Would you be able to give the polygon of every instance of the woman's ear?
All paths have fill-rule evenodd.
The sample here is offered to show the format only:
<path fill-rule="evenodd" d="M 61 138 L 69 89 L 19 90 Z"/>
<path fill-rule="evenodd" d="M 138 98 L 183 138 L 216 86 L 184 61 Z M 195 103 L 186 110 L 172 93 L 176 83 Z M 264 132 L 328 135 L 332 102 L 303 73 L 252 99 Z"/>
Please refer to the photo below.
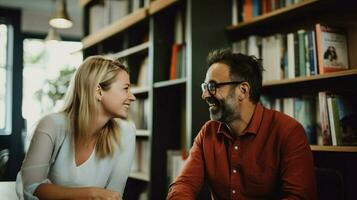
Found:
<path fill-rule="evenodd" d="M 99 100 L 99 103 L 102 99 L 102 95 L 103 97 L 102 92 L 102 90 L 100 86 L 101 85 L 98 85 L 95 92 L 95 96 L 98 102 Z"/>

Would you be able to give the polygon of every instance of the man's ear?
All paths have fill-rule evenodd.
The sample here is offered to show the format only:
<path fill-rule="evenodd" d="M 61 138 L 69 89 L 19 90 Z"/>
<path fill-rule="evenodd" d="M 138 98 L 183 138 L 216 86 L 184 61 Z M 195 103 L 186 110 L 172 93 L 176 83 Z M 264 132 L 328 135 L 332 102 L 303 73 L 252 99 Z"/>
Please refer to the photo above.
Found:
<path fill-rule="evenodd" d="M 101 101 L 102 99 L 103 93 L 102 95 L 102 90 L 100 86 L 101 85 L 97 85 L 97 87 L 95 92 L 95 96 L 97 100 L 97 101 Z"/>
<path fill-rule="evenodd" d="M 240 93 L 238 97 L 239 101 L 241 101 L 247 98 L 249 98 L 250 92 L 250 87 L 249 83 L 245 82 L 244 82 L 240 84 L 239 87 Z"/>

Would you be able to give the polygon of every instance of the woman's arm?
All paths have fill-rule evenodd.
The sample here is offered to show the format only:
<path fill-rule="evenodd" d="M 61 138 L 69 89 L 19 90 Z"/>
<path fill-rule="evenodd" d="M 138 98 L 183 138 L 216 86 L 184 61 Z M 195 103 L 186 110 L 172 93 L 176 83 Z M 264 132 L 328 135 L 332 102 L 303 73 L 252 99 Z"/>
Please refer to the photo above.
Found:
<path fill-rule="evenodd" d="M 106 188 L 112 190 L 119 192 L 119 194 L 123 194 L 127 179 L 129 175 L 132 164 L 134 159 L 135 149 L 136 130 L 132 125 L 125 121 L 121 121 L 120 125 L 121 131 L 120 145 L 116 152 L 114 156 L 115 164 L 108 181 Z"/>
<path fill-rule="evenodd" d="M 118 192 L 113 191 L 101 188 L 93 187 L 72 188 L 68 187 L 60 186 L 52 184 L 44 183 L 40 185 L 39 185 L 35 191 L 34 194 L 36 196 L 40 199 L 47 199 L 51 200 L 60 199 L 107 199 L 120 200 L 122 199 Z"/>

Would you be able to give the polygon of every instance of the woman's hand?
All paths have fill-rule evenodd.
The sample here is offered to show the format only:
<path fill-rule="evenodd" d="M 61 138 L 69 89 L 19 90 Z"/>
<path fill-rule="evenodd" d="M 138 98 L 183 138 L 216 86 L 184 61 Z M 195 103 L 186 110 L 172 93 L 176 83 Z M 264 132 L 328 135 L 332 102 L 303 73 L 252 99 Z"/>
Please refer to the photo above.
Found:
<path fill-rule="evenodd" d="M 90 189 L 90 199 L 97 200 L 122 200 L 122 199 L 119 193 L 117 192 L 106 189 L 93 187 L 91 188 Z"/>

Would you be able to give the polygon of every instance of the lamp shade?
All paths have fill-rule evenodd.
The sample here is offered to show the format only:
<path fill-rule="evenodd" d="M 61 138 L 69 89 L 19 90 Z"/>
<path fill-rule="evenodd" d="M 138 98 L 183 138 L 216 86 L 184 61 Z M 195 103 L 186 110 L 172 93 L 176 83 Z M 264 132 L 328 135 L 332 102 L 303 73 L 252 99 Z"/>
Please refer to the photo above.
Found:
<path fill-rule="evenodd" d="M 52 17 L 49 21 L 49 24 L 53 27 L 60 29 L 66 29 L 72 27 L 73 24 L 72 21 L 71 21 L 67 11 L 66 2 L 65 0 L 59 0 L 59 2 L 58 2 Z"/>

